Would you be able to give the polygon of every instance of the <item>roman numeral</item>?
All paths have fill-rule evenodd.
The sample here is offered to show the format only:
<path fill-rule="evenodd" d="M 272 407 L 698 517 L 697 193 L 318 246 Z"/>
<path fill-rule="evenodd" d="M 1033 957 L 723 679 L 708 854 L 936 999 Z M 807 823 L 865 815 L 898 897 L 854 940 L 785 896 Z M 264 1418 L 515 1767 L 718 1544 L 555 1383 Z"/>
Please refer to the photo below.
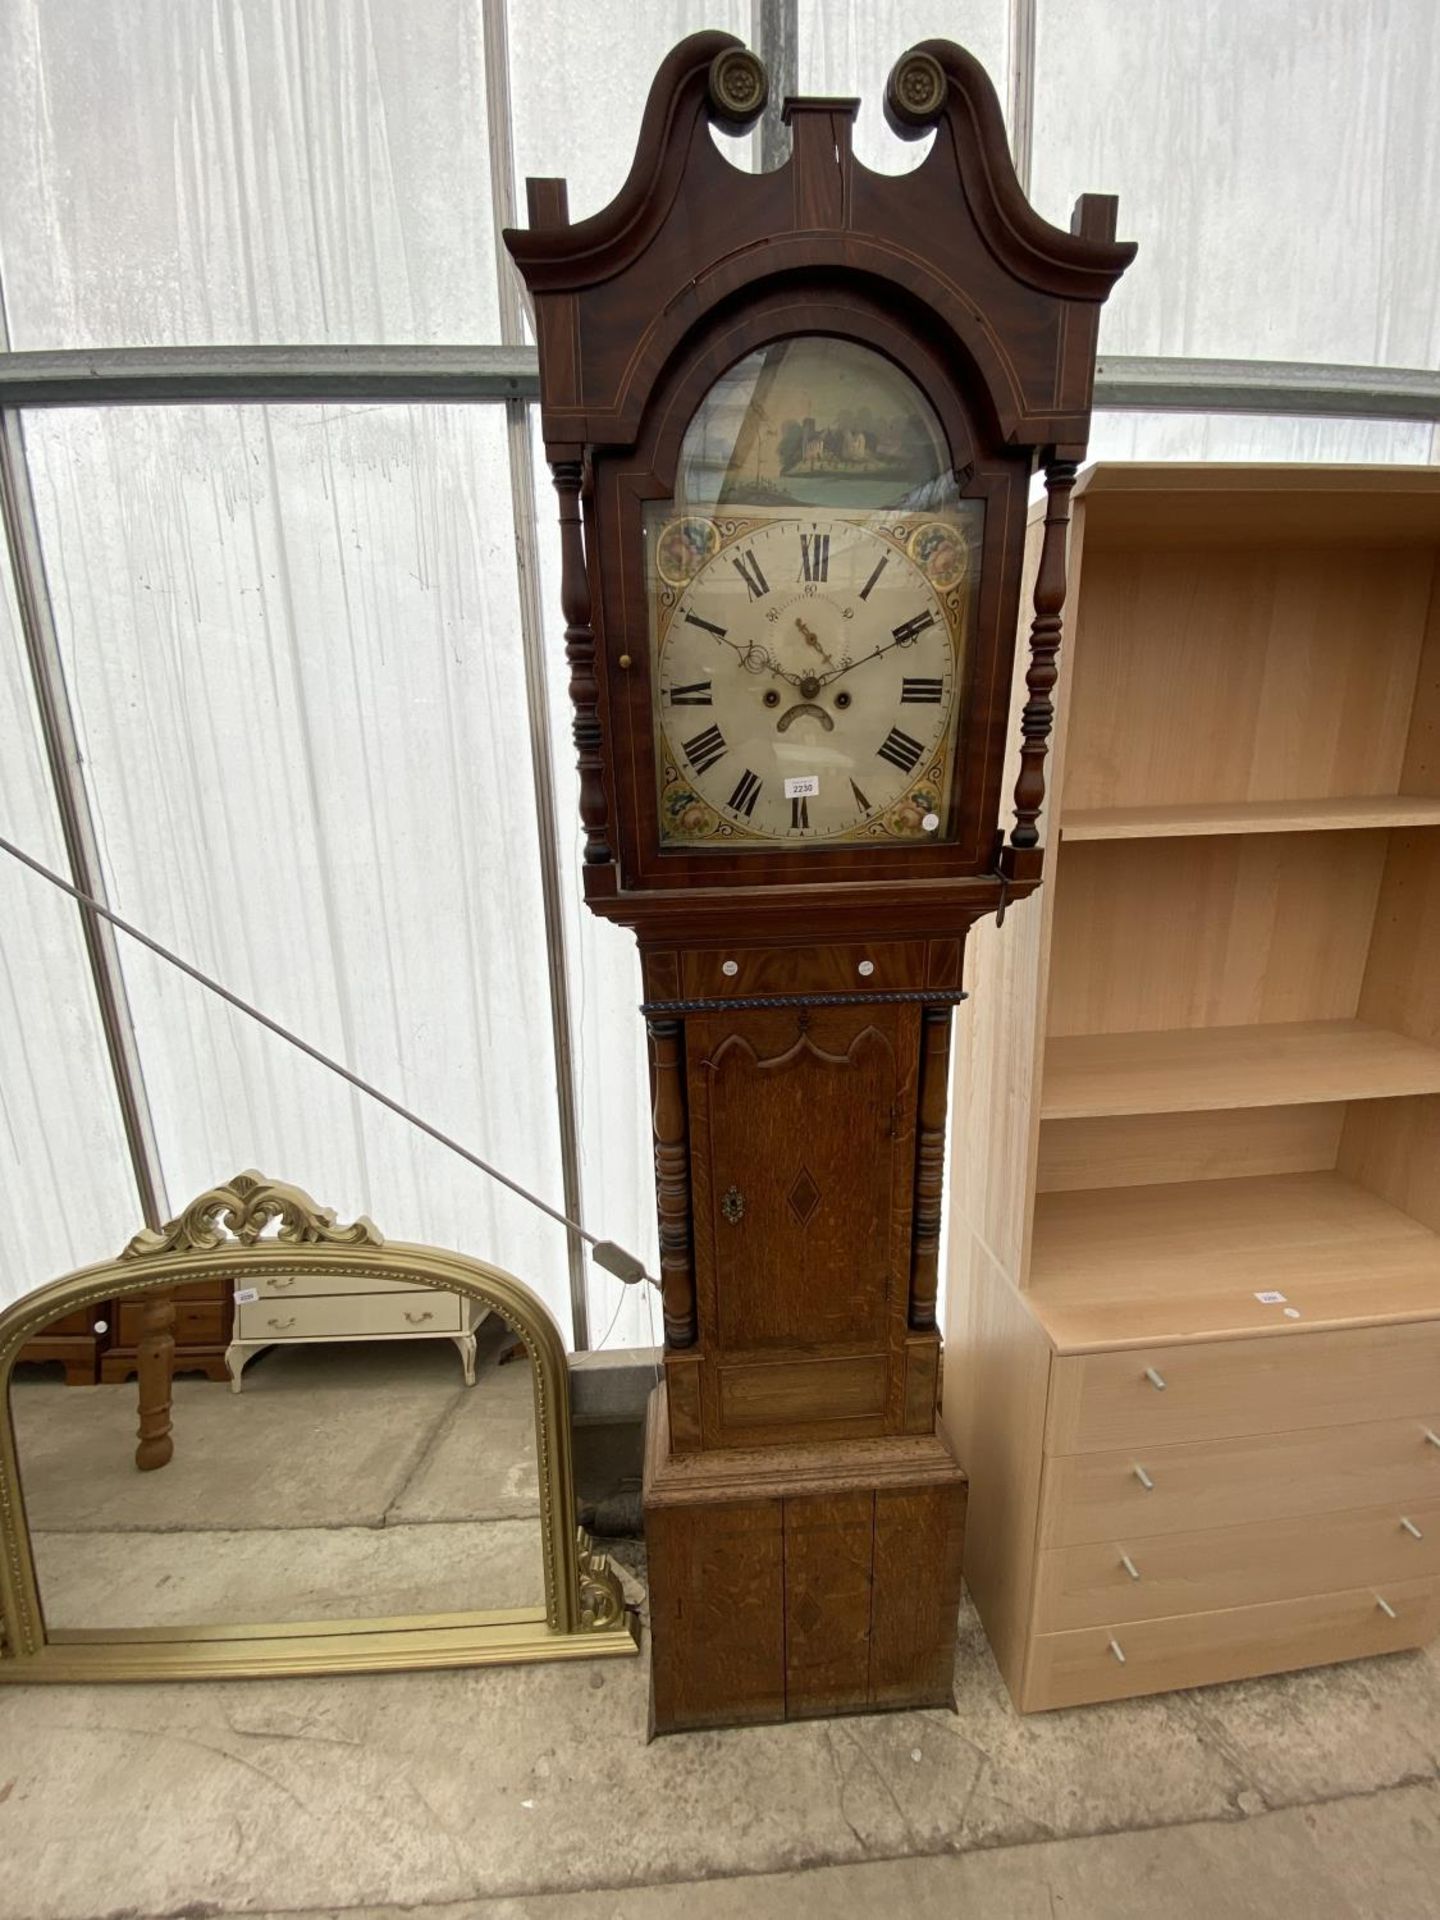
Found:
<path fill-rule="evenodd" d="M 712 725 L 683 744 L 683 752 L 697 775 L 703 774 L 727 752 L 727 744 L 718 726 Z"/>
<path fill-rule="evenodd" d="M 934 612 L 928 610 L 893 629 L 893 639 L 897 644 L 904 645 L 913 643 L 921 633 L 934 625 Z"/>
<path fill-rule="evenodd" d="M 902 681 L 901 703 L 920 703 L 939 704 L 943 697 L 943 682 L 940 678 L 904 677 Z"/>
<path fill-rule="evenodd" d="M 863 813 L 868 814 L 871 810 L 871 804 L 867 797 L 852 778 L 850 782 L 853 797 Z"/>
<path fill-rule="evenodd" d="M 742 775 L 730 797 L 728 804 L 731 810 L 744 815 L 747 819 L 752 817 L 762 784 L 760 778 L 747 769 Z"/>
<path fill-rule="evenodd" d="M 808 535 L 802 532 L 800 536 L 802 571 L 802 576 L 805 582 L 828 582 L 830 539 L 829 533 Z"/>
<path fill-rule="evenodd" d="M 809 828 L 808 801 L 807 797 L 792 797 L 791 802 L 791 831 Z"/>
<path fill-rule="evenodd" d="M 907 774 L 913 771 L 924 751 L 922 744 L 896 727 L 892 727 L 886 739 L 878 751 L 879 757 Z"/>
<path fill-rule="evenodd" d="M 687 611 L 684 616 L 685 622 L 718 638 L 724 639 L 727 633 L 727 629 Z"/>
<path fill-rule="evenodd" d="M 749 551 L 732 557 L 733 563 L 747 587 L 749 599 L 764 597 L 769 591 L 769 585 L 753 552 Z"/>
<path fill-rule="evenodd" d="M 669 703 L 672 707 L 683 706 L 708 706 L 713 704 L 713 683 L 708 681 L 672 686 L 669 691 Z"/>
<path fill-rule="evenodd" d="M 888 563 L 889 555 L 885 553 L 877 564 L 860 592 L 859 597 L 862 601 L 866 601 L 875 586 Z"/>

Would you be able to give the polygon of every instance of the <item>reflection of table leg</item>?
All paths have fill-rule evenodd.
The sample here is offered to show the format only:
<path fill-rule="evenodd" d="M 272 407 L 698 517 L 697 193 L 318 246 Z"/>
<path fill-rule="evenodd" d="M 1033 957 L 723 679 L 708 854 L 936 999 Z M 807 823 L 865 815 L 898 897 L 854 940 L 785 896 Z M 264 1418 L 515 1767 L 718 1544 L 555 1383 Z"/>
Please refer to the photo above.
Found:
<path fill-rule="evenodd" d="M 249 1359 L 262 1350 L 269 1342 L 251 1343 L 232 1341 L 226 1349 L 225 1362 L 229 1376 L 231 1393 L 239 1394 L 242 1389 L 242 1373 Z"/>
<path fill-rule="evenodd" d="M 140 1335 L 136 1347 L 138 1400 L 138 1443 L 135 1456 L 136 1467 L 143 1471 L 158 1469 L 168 1463 L 173 1453 L 171 1414 L 174 1350 L 173 1330 L 175 1318 L 173 1296 L 166 1292 L 147 1294 L 143 1304 Z"/>
<path fill-rule="evenodd" d="M 476 1335 L 472 1332 L 452 1337 L 462 1360 L 465 1384 L 471 1388 L 476 1384 Z"/>

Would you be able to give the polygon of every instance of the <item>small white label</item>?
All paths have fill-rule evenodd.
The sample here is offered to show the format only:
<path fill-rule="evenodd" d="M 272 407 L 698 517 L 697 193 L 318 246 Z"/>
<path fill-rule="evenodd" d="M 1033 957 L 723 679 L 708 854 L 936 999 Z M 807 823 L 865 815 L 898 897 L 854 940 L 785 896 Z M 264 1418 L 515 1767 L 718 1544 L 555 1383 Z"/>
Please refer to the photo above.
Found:
<path fill-rule="evenodd" d="M 251 1287 L 238 1289 L 234 1292 L 233 1299 L 236 1304 L 252 1304 L 259 1300 L 258 1289 Z"/>
<path fill-rule="evenodd" d="M 819 790 L 819 775 L 788 777 L 783 782 L 784 797 L 791 799 L 817 797 Z"/>
<path fill-rule="evenodd" d="M 1287 1298 L 1283 1293 L 1278 1291 L 1269 1290 L 1256 1292 L 1254 1296 L 1260 1304 L 1284 1304 Z"/>
<path fill-rule="evenodd" d="M 1285 1317 L 1293 1319 L 1298 1319 L 1301 1317 L 1300 1310 L 1292 1306 L 1286 1306 L 1283 1311 Z"/>
<path fill-rule="evenodd" d="M 921 824 L 924 831 L 931 834 L 936 831 L 941 823 L 938 814 L 931 812 L 923 816 Z"/>

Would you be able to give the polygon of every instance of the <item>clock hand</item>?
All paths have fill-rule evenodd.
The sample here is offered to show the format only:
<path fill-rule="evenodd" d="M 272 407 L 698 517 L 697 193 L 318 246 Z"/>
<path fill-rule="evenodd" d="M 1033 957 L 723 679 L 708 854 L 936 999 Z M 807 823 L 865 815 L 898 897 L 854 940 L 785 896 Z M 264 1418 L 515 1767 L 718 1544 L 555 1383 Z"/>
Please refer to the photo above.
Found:
<path fill-rule="evenodd" d="M 797 688 L 801 686 L 803 677 L 786 669 L 761 645 L 753 642 L 743 646 L 727 638 L 725 643 L 738 653 L 745 668 L 749 671 L 757 673 L 771 673 Z"/>
<path fill-rule="evenodd" d="M 898 640 L 892 641 L 876 648 L 870 653 L 837 668 L 833 668 L 819 677 L 820 686 L 826 685 L 858 667 L 906 643 Z"/>
<path fill-rule="evenodd" d="M 833 659 L 823 647 L 814 632 L 797 616 L 795 622 L 796 627 L 801 633 L 807 645 L 819 653 L 829 664 L 833 665 Z"/>

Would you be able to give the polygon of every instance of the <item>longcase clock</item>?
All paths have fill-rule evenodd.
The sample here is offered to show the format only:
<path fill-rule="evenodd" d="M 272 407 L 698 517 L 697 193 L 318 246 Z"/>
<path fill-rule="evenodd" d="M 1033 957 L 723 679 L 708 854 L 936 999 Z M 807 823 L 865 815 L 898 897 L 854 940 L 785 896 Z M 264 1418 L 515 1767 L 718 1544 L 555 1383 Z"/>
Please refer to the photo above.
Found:
<path fill-rule="evenodd" d="M 531 294 L 540 355 L 543 436 L 560 498 L 563 581 L 589 907 L 637 932 L 650 1037 L 666 1371 L 649 1411 L 645 1486 L 656 1730 L 945 1701 L 951 1697 L 966 1480 L 936 1426 L 941 1353 L 935 1311 L 949 1039 L 968 927 L 1037 885 L 1044 764 L 1060 628 L 1069 491 L 1088 435 L 1098 309 L 1134 252 L 1114 239 L 1115 201 L 1087 194 L 1068 234 L 1039 219 L 1016 183 L 994 90 L 972 56 L 942 40 L 911 49 L 890 75 L 886 113 L 900 136 L 935 136 L 920 167 L 896 178 L 872 174 L 850 152 L 854 100 L 788 99 L 791 159 L 772 173 L 739 173 L 710 135 L 751 125 L 766 104 L 763 65 L 730 35 L 701 32 L 672 51 L 652 84 L 632 173 L 609 208 L 572 225 L 563 181 L 529 181 L 529 228 L 505 236 Z M 1009 716 L 1028 488 L 1039 463 L 1049 492 L 1018 741 Z M 1004 828 L 1001 791 L 1018 743 L 1020 764 Z"/>

